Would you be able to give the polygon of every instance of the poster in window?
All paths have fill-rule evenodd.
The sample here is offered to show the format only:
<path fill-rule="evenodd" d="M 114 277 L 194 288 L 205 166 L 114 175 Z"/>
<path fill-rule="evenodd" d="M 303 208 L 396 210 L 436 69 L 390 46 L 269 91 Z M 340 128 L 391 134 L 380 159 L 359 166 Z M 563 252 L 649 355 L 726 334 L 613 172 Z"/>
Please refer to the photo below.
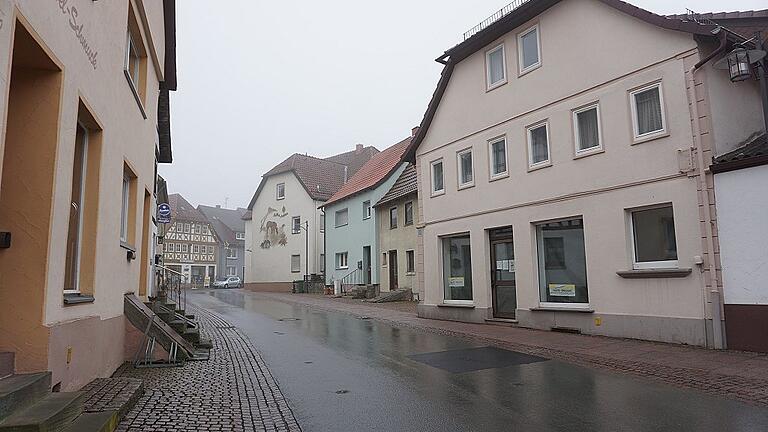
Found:
<path fill-rule="evenodd" d="M 549 284 L 548 287 L 549 291 L 549 295 L 555 297 L 576 297 L 576 285 L 572 284 Z"/>
<path fill-rule="evenodd" d="M 464 277 L 450 277 L 449 280 L 449 286 L 452 288 L 463 288 L 464 286 Z"/>

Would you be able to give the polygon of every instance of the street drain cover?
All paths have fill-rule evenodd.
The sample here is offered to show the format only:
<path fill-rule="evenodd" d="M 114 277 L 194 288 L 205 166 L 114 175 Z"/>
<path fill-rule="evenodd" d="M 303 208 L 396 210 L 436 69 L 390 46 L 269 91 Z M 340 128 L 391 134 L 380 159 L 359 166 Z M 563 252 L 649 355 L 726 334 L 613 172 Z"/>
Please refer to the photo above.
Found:
<path fill-rule="evenodd" d="M 272 333 L 279 335 L 283 335 L 286 333 L 275 331 Z"/>
<path fill-rule="evenodd" d="M 349 390 L 344 389 L 340 389 L 335 392 L 337 394 L 345 394 L 349 393 Z"/>
<path fill-rule="evenodd" d="M 487 369 L 501 368 L 516 365 L 520 365 L 546 361 L 547 359 L 540 357 L 493 347 L 483 347 L 419 354 L 408 356 L 412 360 L 419 362 L 454 373 L 461 373 Z"/>
<path fill-rule="evenodd" d="M 301 318 L 296 318 L 291 317 L 287 318 L 282 318 L 277 321 L 299 321 L 300 319 Z"/>

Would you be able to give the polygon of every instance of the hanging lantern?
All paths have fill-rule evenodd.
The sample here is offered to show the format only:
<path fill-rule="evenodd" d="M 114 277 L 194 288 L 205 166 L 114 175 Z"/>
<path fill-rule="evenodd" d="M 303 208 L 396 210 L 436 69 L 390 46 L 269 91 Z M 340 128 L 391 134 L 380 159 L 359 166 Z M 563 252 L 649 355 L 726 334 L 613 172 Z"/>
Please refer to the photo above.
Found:
<path fill-rule="evenodd" d="M 738 47 L 729 53 L 727 56 L 728 69 L 730 74 L 730 79 L 733 83 L 750 79 L 752 75 L 749 51 L 742 47 Z"/>

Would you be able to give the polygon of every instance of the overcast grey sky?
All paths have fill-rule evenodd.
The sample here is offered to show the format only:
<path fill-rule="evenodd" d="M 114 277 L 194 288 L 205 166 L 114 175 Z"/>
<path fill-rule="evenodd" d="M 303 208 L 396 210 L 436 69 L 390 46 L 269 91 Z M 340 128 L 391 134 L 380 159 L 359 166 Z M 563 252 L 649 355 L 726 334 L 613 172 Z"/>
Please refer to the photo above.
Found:
<path fill-rule="evenodd" d="M 406 137 L 420 121 L 439 78 L 441 66 L 433 60 L 461 40 L 462 34 L 511 0 L 392 0 L 373 2 L 354 0 L 298 1 L 234 0 L 183 0 L 177 2 L 178 91 L 172 94 L 172 131 L 174 163 L 160 168 L 172 192 L 179 192 L 193 204 L 223 205 L 228 198 L 228 208 L 247 205 L 263 173 L 293 153 L 305 153 L 322 157 L 353 149 L 357 142 L 383 149 Z M 629 0 L 633 4 L 661 14 L 684 13 L 686 6 L 700 12 L 768 8 L 767 0 Z"/>

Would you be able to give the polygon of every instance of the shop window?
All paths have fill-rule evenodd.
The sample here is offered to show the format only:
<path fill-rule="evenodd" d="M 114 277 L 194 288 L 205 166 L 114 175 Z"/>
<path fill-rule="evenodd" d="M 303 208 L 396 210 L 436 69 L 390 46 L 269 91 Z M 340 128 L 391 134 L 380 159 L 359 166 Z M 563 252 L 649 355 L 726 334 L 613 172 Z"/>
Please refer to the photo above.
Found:
<path fill-rule="evenodd" d="M 540 300 L 543 305 L 574 306 L 589 304 L 583 224 L 582 218 L 572 219 L 540 224 L 536 226 L 540 293 Z"/>
<path fill-rule="evenodd" d="M 444 300 L 447 302 L 469 302 L 473 301 L 472 284 L 471 253 L 470 238 L 469 234 L 461 236 L 442 238 Z"/>

